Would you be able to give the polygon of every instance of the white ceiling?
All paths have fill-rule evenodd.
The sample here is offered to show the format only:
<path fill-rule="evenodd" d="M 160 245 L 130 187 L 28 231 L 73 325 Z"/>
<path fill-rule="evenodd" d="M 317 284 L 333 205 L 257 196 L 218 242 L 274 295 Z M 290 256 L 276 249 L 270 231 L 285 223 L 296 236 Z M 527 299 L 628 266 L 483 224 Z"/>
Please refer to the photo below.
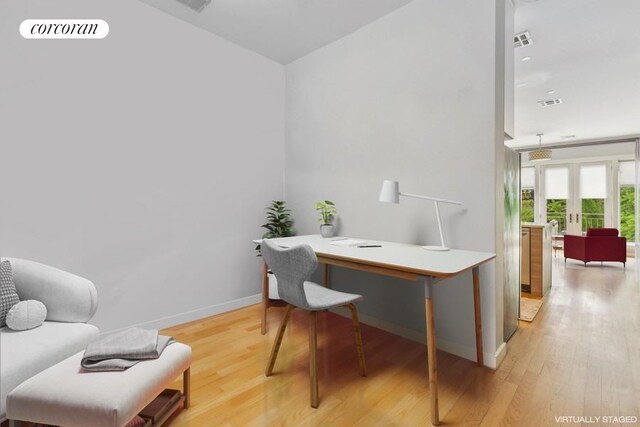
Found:
<path fill-rule="evenodd" d="M 516 0 L 515 32 L 529 30 L 534 40 L 533 45 L 515 49 L 515 139 L 507 144 L 519 148 L 537 144 L 536 133 L 544 133 L 543 144 L 640 135 L 640 4 L 640 0 Z M 283 64 L 289 63 L 358 29 L 407 4 L 413 0 L 213 0 L 200 14 L 175 0 L 141 0 L 152 6 Z M 536 101 L 554 97 L 562 98 L 563 104 L 542 108 Z M 521 62 L 523 56 L 531 56 L 531 61 Z M 550 90 L 555 90 L 555 94 L 546 94 Z M 568 140 L 566 135 L 576 135 Z"/>
<path fill-rule="evenodd" d="M 140 0 L 152 6 L 283 64 L 287 64 L 317 49 L 343 37 L 395 10 L 411 2 L 413 0 L 214 0 L 199 13 L 175 0 Z"/>
<path fill-rule="evenodd" d="M 534 41 L 533 45 L 515 49 L 515 139 L 507 145 L 518 147 L 537 144 L 536 133 L 544 133 L 543 143 L 563 142 L 640 135 L 640 26 L 637 21 L 640 16 L 640 0 L 516 0 L 515 32 L 529 31 Z M 542 108 L 536 101 L 555 97 L 562 98 L 563 104 Z M 521 57 L 530 56 L 530 61 L 522 62 Z M 576 135 L 573 139 L 561 138 L 568 135 Z M 555 94 L 546 94 L 550 90 L 555 90 Z"/>

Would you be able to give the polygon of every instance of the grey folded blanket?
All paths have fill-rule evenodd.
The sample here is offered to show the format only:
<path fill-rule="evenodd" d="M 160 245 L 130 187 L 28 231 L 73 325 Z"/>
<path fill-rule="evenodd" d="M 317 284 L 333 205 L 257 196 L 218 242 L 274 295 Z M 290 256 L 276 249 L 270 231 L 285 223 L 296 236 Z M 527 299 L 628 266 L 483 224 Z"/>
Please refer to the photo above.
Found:
<path fill-rule="evenodd" d="M 157 330 L 146 330 L 138 328 L 132 328 L 104 336 L 93 342 L 89 343 L 82 358 L 81 365 L 87 371 L 123 371 L 143 360 L 156 359 L 160 357 L 166 346 L 174 342 L 173 337 L 159 335 Z"/>

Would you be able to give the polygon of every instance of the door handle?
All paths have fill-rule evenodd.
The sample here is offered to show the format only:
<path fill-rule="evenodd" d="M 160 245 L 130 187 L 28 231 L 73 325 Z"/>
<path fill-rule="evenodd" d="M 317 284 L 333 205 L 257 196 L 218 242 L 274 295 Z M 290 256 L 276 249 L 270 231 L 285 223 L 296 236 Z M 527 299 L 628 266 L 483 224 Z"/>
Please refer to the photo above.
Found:
<path fill-rule="evenodd" d="M 570 213 L 569 216 L 569 222 L 572 223 L 573 214 Z"/>
<path fill-rule="evenodd" d="M 579 223 L 579 215 L 581 214 L 576 214 L 576 223 Z"/>

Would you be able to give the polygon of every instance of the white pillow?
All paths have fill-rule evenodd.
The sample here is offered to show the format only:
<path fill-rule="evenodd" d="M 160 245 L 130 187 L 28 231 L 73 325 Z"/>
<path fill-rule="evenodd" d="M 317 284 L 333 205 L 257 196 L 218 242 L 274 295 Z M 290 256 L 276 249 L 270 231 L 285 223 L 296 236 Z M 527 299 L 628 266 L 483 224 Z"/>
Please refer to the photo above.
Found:
<path fill-rule="evenodd" d="M 42 302 L 35 300 L 24 300 L 14 305 L 7 314 L 6 323 L 10 329 L 19 331 L 33 329 L 43 324 L 47 314 L 46 306 Z"/>

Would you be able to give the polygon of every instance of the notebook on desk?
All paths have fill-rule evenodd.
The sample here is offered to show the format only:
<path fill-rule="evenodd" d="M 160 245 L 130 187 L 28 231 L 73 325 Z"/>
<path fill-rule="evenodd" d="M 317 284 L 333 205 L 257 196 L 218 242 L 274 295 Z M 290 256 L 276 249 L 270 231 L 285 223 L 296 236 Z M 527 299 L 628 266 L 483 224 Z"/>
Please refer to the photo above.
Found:
<path fill-rule="evenodd" d="M 344 239 L 335 240 L 331 242 L 331 246 L 332 245 L 343 247 L 356 247 L 368 243 L 364 240 L 348 238 L 344 238 Z"/>

